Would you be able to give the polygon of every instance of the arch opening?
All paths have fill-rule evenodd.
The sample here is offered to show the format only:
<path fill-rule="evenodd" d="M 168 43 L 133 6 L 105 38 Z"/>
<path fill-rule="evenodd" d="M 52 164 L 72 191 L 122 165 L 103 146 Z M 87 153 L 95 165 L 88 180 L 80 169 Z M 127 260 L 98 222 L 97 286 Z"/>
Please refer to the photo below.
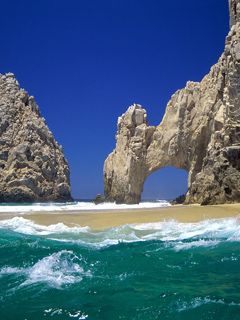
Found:
<path fill-rule="evenodd" d="M 169 167 L 164 167 L 157 170 L 148 176 L 144 183 L 143 191 L 141 197 L 142 201 L 165 200 L 169 200 L 167 201 L 173 200 L 182 195 L 186 194 L 188 187 L 188 173 L 186 170 L 168 166 Z"/>

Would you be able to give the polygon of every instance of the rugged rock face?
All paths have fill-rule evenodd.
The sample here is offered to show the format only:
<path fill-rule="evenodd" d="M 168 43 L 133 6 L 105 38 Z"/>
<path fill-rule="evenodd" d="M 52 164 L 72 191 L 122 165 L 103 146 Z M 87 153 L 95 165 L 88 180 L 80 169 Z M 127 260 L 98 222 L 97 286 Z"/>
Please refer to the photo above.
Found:
<path fill-rule="evenodd" d="M 226 39 L 225 49 L 217 64 L 212 67 L 209 73 L 200 83 L 188 82 L 185 88 L 176 92 L 168 103 L 164 117 L 159 126 L 155 127 L 148 126 L 146 111 L 139 105 L 134 104 L 118 119 L 117 141 L 115 150 L 106 159 L 104 167 L 105 191 L 106 196 L 109 200 L 126 203 L 139 203 L 144 182 L 148 175 L 164 166 L 172 166 L 189 171 L 188 191 L 185 203 L 213 204 L 240 201 L 240 0 L 229 0 L 230 12 L 230 23 L 231 29 Z"/>
<path fill-rule="evenodd" d="M 40 114 L 37 106 L 33 97 L 28 95 L 27 92 L 19 88 L 19 85 L 13 74 L 9 73 L 5 75 L 0 75 L 0 202 L 35 201 L 62 201 L 70 199 L 69 169 L 60 146 L 57 143 Z"/>

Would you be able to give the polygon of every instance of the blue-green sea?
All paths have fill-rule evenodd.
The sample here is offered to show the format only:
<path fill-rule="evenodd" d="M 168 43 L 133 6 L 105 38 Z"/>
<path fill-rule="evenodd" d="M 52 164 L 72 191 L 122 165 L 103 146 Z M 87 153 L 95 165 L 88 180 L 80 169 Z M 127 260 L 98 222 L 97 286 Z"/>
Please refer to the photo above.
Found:
<path fill-rule="evenodd" d="M 46 227 L 35 224 L 23 216 L 0 221 L 0 320 L 72 319 L 105 320 L 125 319 L 130 320 L 148 320 L 159 319 L 184 320 L 225 319 L 236 320 L 240 319 L 240 220 L 236 218 L 203 221 L 196 223 L 181 223 L 174 221 L 123 226 L 97 232 L 77 226 L 71 228 L 61 224 Z"/>

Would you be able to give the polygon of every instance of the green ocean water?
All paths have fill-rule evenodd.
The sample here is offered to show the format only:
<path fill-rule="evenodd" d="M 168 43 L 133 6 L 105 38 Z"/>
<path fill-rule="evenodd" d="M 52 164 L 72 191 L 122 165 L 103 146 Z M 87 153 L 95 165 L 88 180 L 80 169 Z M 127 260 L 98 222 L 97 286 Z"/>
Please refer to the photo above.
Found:
<path fill-rule="evenodd" d="M 0 223 L 0 320 L 27 319 L 86 319 L 90 320 L 139 319 L 146 320 L 161 319 L 202 319 L 240 319 L 240 228 L 238 219 L 211 220 L 195 224 L 181 224 L 173 221 L 164 223 L 119 227 L 97 233 L 85 228 L 68 228 L 60 224 L 48 228 L 35 225 L 23 218 L 16 218 Z"/>

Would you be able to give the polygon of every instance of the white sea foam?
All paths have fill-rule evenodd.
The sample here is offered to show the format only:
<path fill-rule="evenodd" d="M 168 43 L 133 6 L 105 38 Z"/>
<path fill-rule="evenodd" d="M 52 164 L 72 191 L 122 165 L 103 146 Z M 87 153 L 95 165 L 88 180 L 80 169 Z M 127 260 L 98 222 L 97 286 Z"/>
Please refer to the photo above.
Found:
<path fill-rule="evenodd" d="M 123 242 L 127 243 L 131 242 L 155 240 L 159 240 L 163 242 L 167 245 L 172 246 L 177 250 L 185 250 L 196 247 L 201 247 L 214 246 L 223 241 L 240 241 L 240 222 L 239 218 L 214 219 L 193 223 L 182 223 L 175 221 L 168 221 L 152 223 L 125 225 L 104 230 L 100 232 L 93 231 L 88 227 L 74 226 L 76 227 L 69 227 L 61 223 L 53 225 L 47 226 L 40 225 L 22 217 L 15 217 L 11 219 L 0 221 L 0 228 L 9 229 L 16 232 L 31 235 L 43 236 L 53 240 L 77 243 L 81 245 L 90 245 L 99 248 L 118 244 Z"/>
<path fill-rule="evenodd" d="M 0 276 L 7 275 L 16 274 L 23 273 L 24 271 L 24 269 L 23 268 L 11 267 L 7 266 L 0 269 Z"/>
<path fill-rule="evenodd" d="M 211 304 L 218 304 L 228 306 L 239 306 L 240 304 L 233 302 L 225 302 L 224 299 L 215 299 L 208 297 L 197 297 L 188 302 L 178 302 L 177 305 L 177 311 L 180 312 L 184 311 L 198 308 L 204 305 Z"/>
<path fill-rule="evenodd" d="M 67 316 L 71 318 L 75 318 L 79 320 L 87 319 L 89 317 L 84 312 L 80 311 L 74 311 L 70 312 L 70 311 L 59 308 L 52 308 L 44 310 L 44 316 L 49 315 L 52 317 L 52 316 L 57 315 L 63 315 Z"/>
<path fill-rule="evenodd" d="M 91 271 L 84 271 L 81 265 L 82 262 L 81 259 L 74 255 L 72 251 L 63 250 L 58 252 L 57 252 L 43 258 L 33 265 L 34 266 L 23 268 L 15 268 L 6 266 L 0 269 L 0 276 L 16 274 L 21 274 L 25 276 L 25 279 L 20 286 L 24 286 L 31 285 L 37 283 L 45 283 L 52 287 L 60 288 L 64 285 L 74 284 L 81 281 L 84 276 L 91 276 Z"/>
<path fill-rule="evenodd" d="M 174 248 L 176 251 L 185 250 L 198 247 L 211 247 L 215 246 L 220 243 L 220 240 L 210 240 L 201 239 L 197 240 L 189 242 L 184 242 L 180 241 L 176 243 L 174 243 Z"/>
<path fill-rule="evenodd" d="M 219 239 L 225 238 L 238 241 L 240 238 L 240 222 L 239 218 L 227 218 L 223 219 L 214 219 L 206 220 L 194 223 L 181 223 L 174 220 L 156 223 L 137 224 L 132 226 L 135 230 L 144 231 L 148 233 L 143 237 L 146 239 L 153 239 L 158 238 L 164 241 L 171 241 L 192 239 L 196 237 Z"/>
<path fill-rule="evenodd" d="M 88 227 L 69 227 L 62 223 L 59 223 L 47 226 L 36 224 L 30 220 L 22 217 L 13 217 L 15 218 L 0 221 L 0 228 L 3 228 L 15 231 L 20 233 L 32 235 L 42 235 L 59 234 L 66 233 L 77 234 L 86 232 L 90 230 L 90 228 Z"/>
<path fill-rule="evenodd" d="M 142 202 L 138 204 L 126 205 L 128 204 L 118 204 L 109 202 L 101 203 L 97 205 L 92 202 L 81 202 L 57 203 L 37 203 L 25 205 L 0 205 L 0 213 L 7 213 L 11 212 L 16 213 L 44 212 L 75 211 L 90 211 L 113 210 L 137 209 L 152 208 L 157 208 L 171 206 L 170 203 L 164 200 L 159 200 L 154 202 Z"/>

